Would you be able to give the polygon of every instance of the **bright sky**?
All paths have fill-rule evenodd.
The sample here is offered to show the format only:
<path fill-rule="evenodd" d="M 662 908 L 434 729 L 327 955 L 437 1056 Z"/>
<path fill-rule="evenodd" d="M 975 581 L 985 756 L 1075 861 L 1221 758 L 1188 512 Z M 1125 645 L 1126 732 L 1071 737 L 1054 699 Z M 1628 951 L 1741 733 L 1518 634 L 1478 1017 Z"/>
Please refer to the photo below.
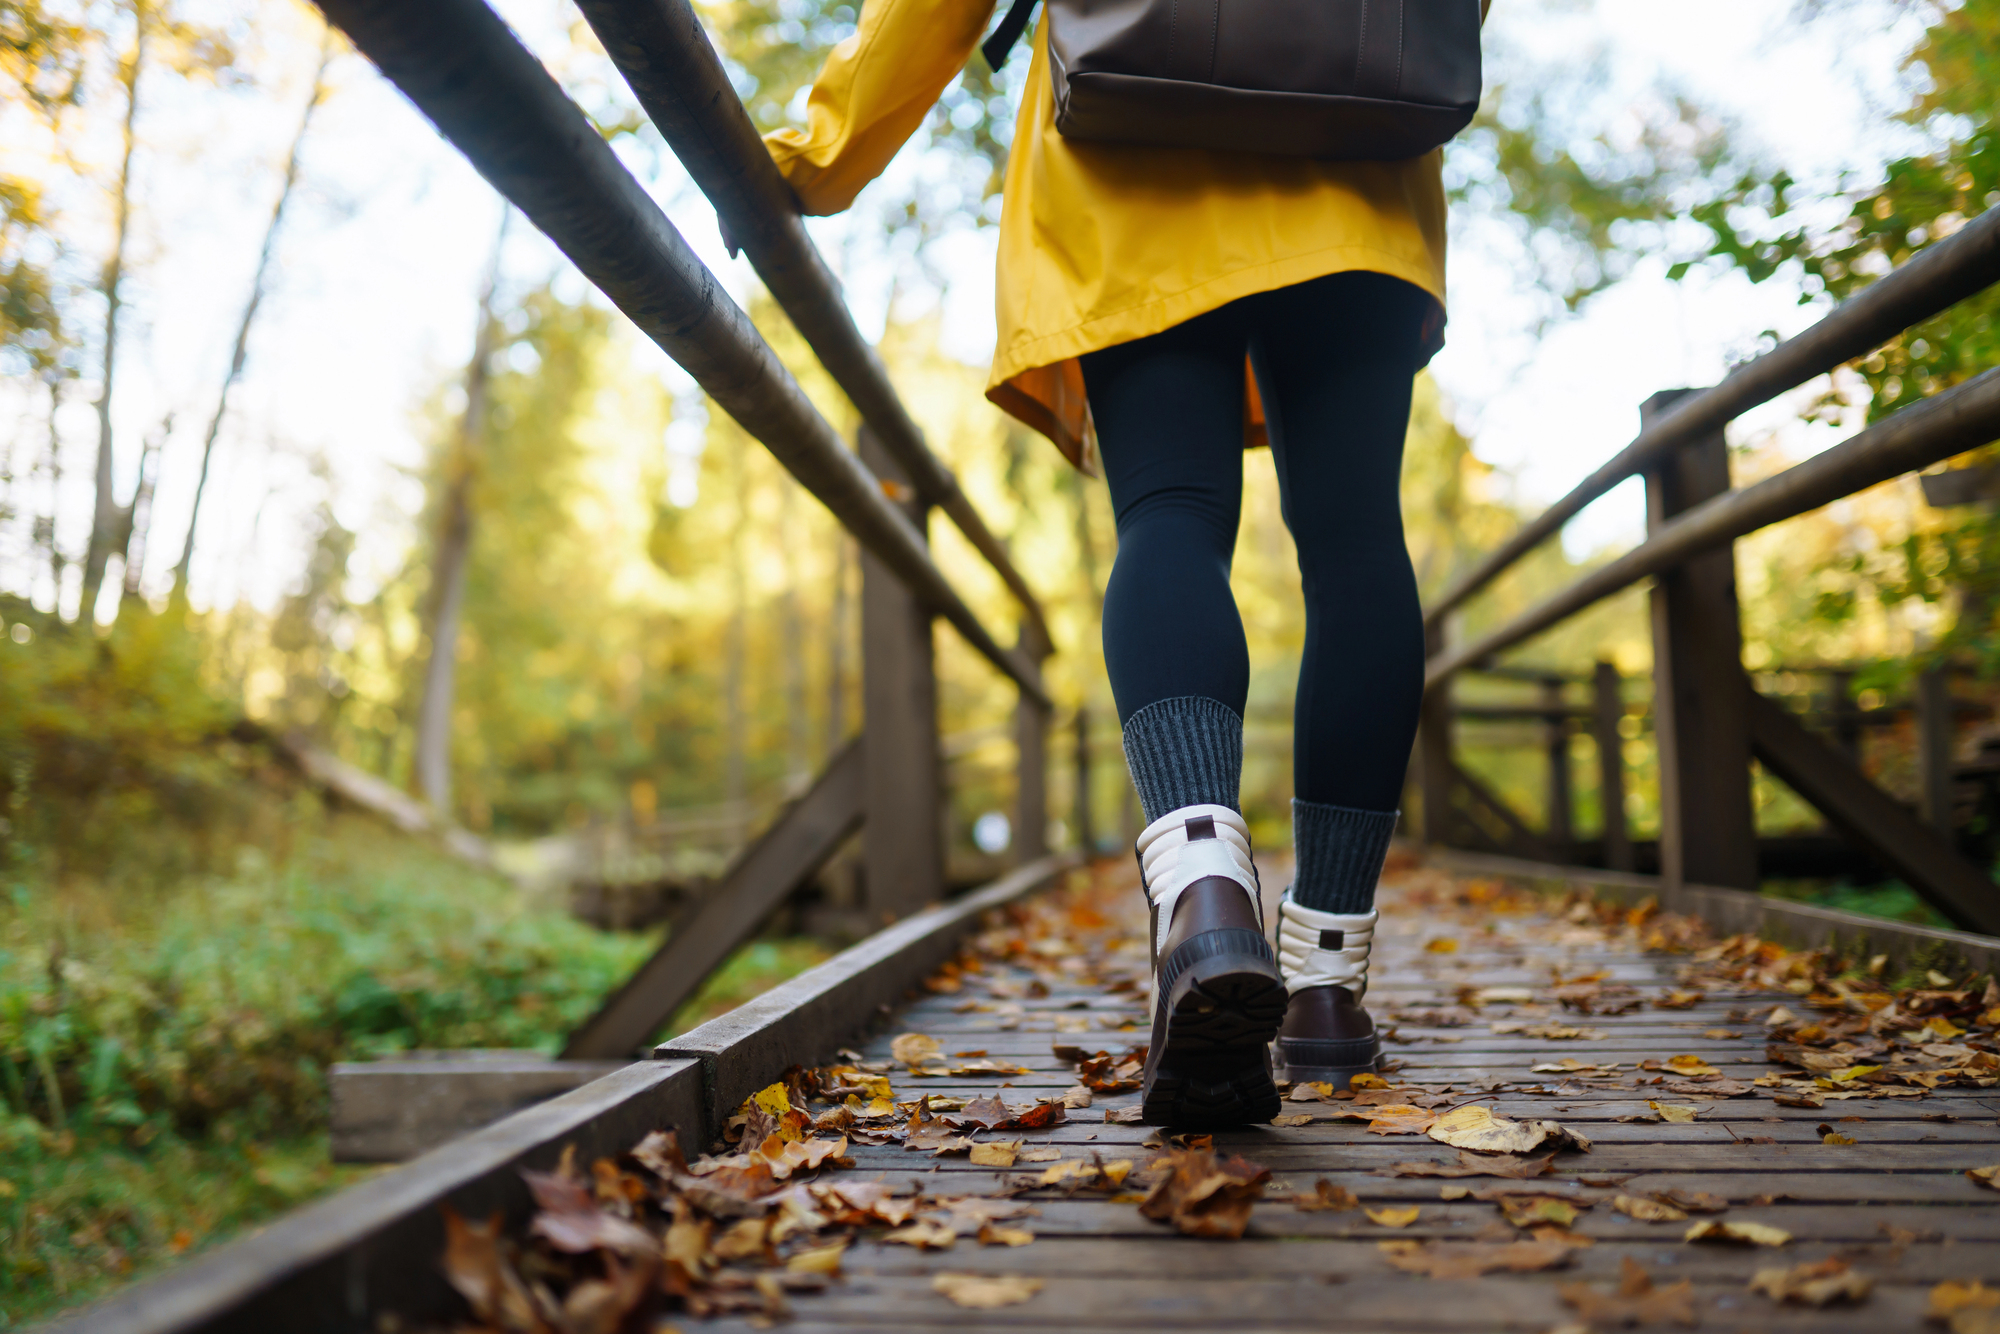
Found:
<path fill-rule="evenodd" d="M 419 461 L 418 404 L 469 353 L 475 302 L 500 218 L 495 194 L 362 59 L 344 58 L 307 146 L 303 186 L 218 454 L 192 580 L 197 604 L 275 600 L 298 573 L 324 467 L 342 521 L 365 532 L 358 573 L 364 580 L 393 568 L 420 497 L 407 471 Z M 178 554 L 199 448 L 315 55 L 316 36 L 304 14 L 260 30 L 262 86 L 228 96 L 178 93 L 162 80 L 141 132 L 180 149 L 145 156 L 142 217 L 117 399 L 120 464 L 129 477 L 141 437 L 174 412 L 149 571 L 162 573 Z M 1755 290 L 1736 277 L 1674 285 L 1645 270 L 1535 337 L 1535 305 L 1502 246 L 1455 238 L 1449 343 L 1433 367 L 1482 457 L 1506 470 L 1525 501 L 1551 500 L 1632 436 L 1639 401 L 1661 387 L 1710 383 L 1765 329 L 1793 333 L 1812 317 L 1779 282 Z M 1496 68 L 1602 69 L 1610 109 L 1676 87 L 1731 118 L 1766 152 L 1808 179 L 1882 160 L 1884 110 L 1902 104 L 1894 67 L 1916 31 L 1909 19 L 1887 34 L 1872 0 L 1795 29 L 1789 0 L 1683 0 L 1670 6 L 1576 0 L 1497 0 L 1489 29 Z M 955 354 L 982 363 L 992 348 L 992 231 L 954 239 L 944 251 L 943 336 Z M 711 213 L 674 164 L 633 148 L 627 156 L 694 248 L 740 296 L 750 285 L 748 266 L 724 257 Z M 921 289 L 906 267 L 850 254 L 843 277 L 864 329 L 880 329 L 895 281 Z M 1631 539 L 1640 527 L 1638 502 L 1627 487 L 1572 526 L 1573 548 Z M 505 0 L 498 6 L 538 51 L 551 52 L 574 13 L 557 0 Z M 503 261 L 511 285 L 528 286 L 564 264 L 542 237 L 515 225 Z M 81 393 L 60 418 L 68 470 L 88 470 L 95 439 L 94 411 Z M 45 402 L 16 384 L 2 401 L 19 412 L 0 449 L 39 439 Z M 893 200 L 926 165 L 907 152 L 870 194 Z M 812 226 L 836 266 L 858 228 L 836 218 Z M 66 545 L 79 551 L 89 518 L 78 487 L 62 518 Z M 0 582 L 19 586 L 18 543 L 0 553 Z M 661 355 L 653 369 L 682 391 L 691 383 Z"/>

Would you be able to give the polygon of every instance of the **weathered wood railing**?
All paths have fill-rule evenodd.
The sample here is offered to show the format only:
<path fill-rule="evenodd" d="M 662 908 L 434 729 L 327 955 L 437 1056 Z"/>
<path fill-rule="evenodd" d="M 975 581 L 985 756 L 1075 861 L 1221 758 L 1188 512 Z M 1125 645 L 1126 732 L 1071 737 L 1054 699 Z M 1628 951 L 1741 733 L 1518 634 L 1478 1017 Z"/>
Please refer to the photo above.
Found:
<path fill-rule="evenodd" d="M 706 892 L 681 909 L 660 950 L 570 1036 L 561 1054 L 582 1081 L 594 1063 L 637 1055 L 718 964 L 860 829 L 864 914 L 878 925 L 935 903 L 945 891 L 945 857 L 932 619 L 941 618 L 1018 687 L 1016 860 L 1029 863 L 1046 853 L 1046 745 L 1052 707 L 1039 668 L 1053 648 L 1044 614 L 1029 585 L 899 400 L 879 356 L 861 334 L 687 0 L 587 0 L 581 8 L 647 113 L 715 208 L 731 251 L 740 248 L 862 418 L 860 438 L 851 449 L 809 400 L 770 347 L 582 112 L 484 0 L 321 0 L 321 8 L 500 193 L 555 242 L 580 270 L 831 511 L 862 548 L 863 729 Z M 982 621 L 932 561 L 927 533 L 930 511 L 941 510 L 994 569 L 1020 607 L 1019 635 L 1011 648 Z M 408 1098 L 340 1072 L 352 1097 L 338 1098 L 336 1145 L 344 1156 L 400 1156 L 410 1150 Z M 435 1086 L 448 1072 L 436 1066 L 418 1076 Z M 491 1065 L 465 1068 L 469 1081 L 491 1076 Z M 492 1109 L 467 1105 L 463 1117 L 475 1121 Z"/>
<path fill-rule="evenodd" d="M 1424 835 L 1431 843 L 1493 846 L 1495 823 L 1530 845 L 1537 836 L 1460 765 L 1454 754 L 1451 680 L 1462 672 L 1496 668 L 1496 658 L 1613 594 L 1650 577 L 1654 659 L 1653 722 L 1659 769 L 1659 867 L 1664 883 L 1755 890 L 1760 874 L 1750 779 L 1753 757 L 1822 813 L 1830 823 L 1961 927 L 2000 934 L 2000 893 L 1987 872 L 1960 855 L 1942 825 L 1948 786 L 1949 704 L 1938 683 L 1927 685 L 1926 816 L 1911 811 L 1867 779 L 1850 748 L 1825 741 L 1752 683 L 1743 669 L 1733 539 L 2000 438 L 2000 369 L 1992 369 L 1875 422 L 1837 446 L 1749 487 L 1732 488 L 1724 427 L 1741 413 L 1855 358 L 2000 280 L 2000 210 L 1991 210 L 1890 273 L 1803 332 L 1738 367 L 1712 389 L 1663 391 L 1641 405 L 1642 430 L 1636 439 L 1566 496 L 1453 582 L 1426 608 L 1427 690 L 1418 749 Z M 1592 502 L 1634 474 L 1646 479 L 1647 539 L 1498 628 L 1458 643 L 1447 630 L 1453 613 Z M 1605 755 L 1616 757 L 1615 684 L 1600 667 L 1591 718 Z M 1614 816 L 1604 860 L 1631 865 L 1631 842 Z M 1543 844 L 1568 846 L 1566 789 Z M 1623 784 L 1616 763 L 1604 766 L 1607 784 Z"/>

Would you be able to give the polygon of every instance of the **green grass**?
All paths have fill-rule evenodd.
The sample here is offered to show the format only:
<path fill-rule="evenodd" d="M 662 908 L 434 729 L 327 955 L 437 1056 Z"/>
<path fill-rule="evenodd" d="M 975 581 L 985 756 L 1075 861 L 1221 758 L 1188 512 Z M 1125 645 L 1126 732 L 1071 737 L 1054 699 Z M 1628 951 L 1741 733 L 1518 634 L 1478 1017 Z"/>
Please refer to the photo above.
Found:
<path fill-rule="evenodd" d="M 49 886 L 18 867 L 0 905 L 0 1329 L 91 1299 L 367 1173 L 329 1162 L 325 1126 L 327 1064 L 421 1047 L 515 1047 L 551 1051 L 656 944 L 656 935 L 601 932 L 505 884 L 358 818 L 330 818 L 302 808 L 281 861 L 245 848 L 229 874 L 188 877 L 164 890 L 142 891 L 77 880 Z M 726 1010 L 827 956 L 817 941 L 756 941 L 737 953 L 674 1020 L 676 1031 Z"/>
<path fill-rule="evenodd" d="M 1871 885 L 1857 885 L 1846 882 L 1766 880 L 1760 887 L 1762 894 L 1786 900 L 1932 927 L 1948 928 L 1952 925 L 1905 883 L 1893 880 Z"/>

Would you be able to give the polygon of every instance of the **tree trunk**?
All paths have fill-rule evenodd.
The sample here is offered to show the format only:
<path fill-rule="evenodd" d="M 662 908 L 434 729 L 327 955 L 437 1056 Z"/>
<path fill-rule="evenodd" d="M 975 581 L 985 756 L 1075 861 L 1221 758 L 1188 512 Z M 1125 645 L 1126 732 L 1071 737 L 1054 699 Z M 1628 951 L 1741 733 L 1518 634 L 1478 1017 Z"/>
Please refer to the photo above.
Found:
<path fill-rule="evenodd" d="M 163 445 L 171 435 L 173 415 L 170 411 L 145 443 L 140 462 L 139 479 L 131 502 L 123 507 L 119 546 L 124 558 L 124 572 L 119 598 L 138 595 L 141 591 L 145 557 L 154 515 L 154 500 Z"/>
<path fill-rule="evenodd" d="M 265 288 L 265 280 L 285 212 L 297 181 L 301 150 L 315 112 L 326 95 L 325 75 L 334 50 L 333 30 L 329 27 L 323 35 L 318 62 L 306 106 L 286 158 L 281 187 L 263 240 L 248 297 L 240 319 L 229 365 L 204 437 L 199 470 L 181 555 L 173 572 L 173 587 L 184 591 L 189 576 L 201 504 L 219 431 L 226 414 L 231 390 L 241 376 L 247 354 L 247 340 Z"/>
<path fill-rule="evenodd" d="M 727 626 L 725 652 L 725 799 L 734 817 L 741 822 L 735 833 L 738 844 L 747 836 L 747 822 L 741 815 L 747 796 L 747 704 L 746 700 L 748 579 L 746 543 L 749 503 L 749 480 L 746 454 L 740 450 L 736 451 L 736 511 L 730 539 L 730 619 Z"/>
<path fill-rule="evenodd" d="M 455 693 L 456 649 L 473 528 L 471 492 L 477 473 L 486 412 L 490 365 L 497 330 L 494 307 L 504 240 L 512 207 L 505 208 L 480 306 L 474 348 L 464 379 L 465 404 L 456 441 L 443 472 L 446 490 L 441 509 L 441 524 L 427 611 L 429 651 L 416 723 L 414 767 L 418 790 L 441 820 L 450 819 L 450 727 Z"/>
<path fill-rule="evenodd" d="M 94 475 L 95 492 L 92 527 L 86 553 L 78 619 L 87 624 L 92 620 L 98 594 L 122 517 L 113 492 L 113 448 L 112 409 L 123 262 L 129 233 L 131 169 L 136 139 L 137 90 L 145 53 L 148 17 L 144 0 L 132 0 L 135 34 L 131 58 L 121 66 L 120 79 L 127 97 L 120 168 L 115 198 L 115 230 L 113 247 L 103 269 L 100 284 L 106 303 L 100 391 L 96 405 L 99 429 Z"/>

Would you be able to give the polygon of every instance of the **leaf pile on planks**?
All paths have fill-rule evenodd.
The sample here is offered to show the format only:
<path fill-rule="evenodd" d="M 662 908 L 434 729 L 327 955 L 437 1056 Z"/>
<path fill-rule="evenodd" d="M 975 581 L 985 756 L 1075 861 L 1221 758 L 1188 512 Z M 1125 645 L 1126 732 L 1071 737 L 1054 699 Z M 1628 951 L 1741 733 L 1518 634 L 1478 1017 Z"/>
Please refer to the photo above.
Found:
<path fill-rule="evenodd" d="M 1054 1055 L 1076 1067 L 1076 1085 L 1057 1095 L 1011 1105 L 998 1096 L 907 1095 L 910 1080 L 1023 1076 L 1029 1069 L 914 1032 L 897 1036 L 886 1063 L 848 1052 L 823 1069 L 794 1068 L 742 1104 L 711 1151 L 692 1160 L 673 1130 L 654 1131 L 620 1158 L 523 1173 L 538 1208 L 524 1231 L 446 1213 L 445 1275 L 471 1309 L 461 1334 L 608 1334 L 648 1328 L 662 1312 L 785 1319 L 793 1298 L 839 1279 L 846 1250 L 858 1236 L 938 1252 L 960 1243 L 1018 1248 L 1033 1243 L 1031 1197 L 1096 1195 L 1195 1237 L 1242 1238 L 1272 1176 L 1262 1165 L 1215 1149 L 1212 1136 L 1154 1133 L 1143 1157 L 1069 1156 L 1034 1140 L 1102 1097 L 1136 1091 L 1146 1048 L 1094 1052 L 1060 1035 L 1140 1025 L 1136 1009 L 1091 1020 L 1024 1007 L 1060 983 L 1133 999 L 1146 988 L 1143 930 L 1071 892 L 1005 910 L 925 985 L 934 993 L 984 992 L 953 1007 L 995 1015 L 1003 1031 L 1054 1021 Z M 1548 989 L 1465 987 L 1456 1006 L 1387 1015 L 1429 1029 L 1469 1025 L 1490 1005 L 1513 1017 L 1490 1027 L 1549 1041 L 1595 1038 L 1599 1031 L 1552 1021 L 1557 1009 L 1582 1016 L 1692 1007 L 1715 995 L 1781 992 L 1797 999 L 1729 1017 L 1765 1027 L 1771 1061 L 1796 1072 L 1733 1080 L 1694 1055 L 1642 1061 L 1633 1069 L 1572 1059 L 1532 1067 L 1570 1081 L 1708 1098 L 1764 1096 L 1795 1108 L 1852 1098 L 1926 1097 L 1933 1088 L 2000 1083 L 2000 991 L 1989 978 L 1959 983 L 1935 972 L 1914 985 L 1892 985 L 1880 958 L 1853 967 L 1823 951 L 1793 952 L 1746 935 L 1716 942 L 1693 920 L 1573 896 L 1553 914 L 1566 939 L 1685 956 L 1677 986 L 1652 997 L 1600 974 L 1552 978 Z M 1570 1229 L 1580 1212 L 1601 1203 L 1638 1222 L 1685 1224 L 1684 1242 L 1779 1248 L 1791 1240 L 1781 1229 L 1721 1217 L 1730 1201 L 1697 1192 L 1619 1193 L 1623 1176 L 1551 1179 L 1557 1153 L 1589 1153 L 1589 1140 L 1555 1121 L 1504 1118 L 1468 1095 L 1362 1075 L 1351 1089 L 1288 1085 L 1293 1111 L 1276 1119 L 1274 1134 L 1318 1121 L 1361 1122 L 1370 1134 L 1419 1136 L 1459 1151 L 1456 1160 L 1400 1162 L 1380 1175 L 1497 1180 L 1441 1188 L 1441 1199 L 1491 1202 L 1496 1224 L 1470 1241 L 1381 1239 L 1379 1254 L 1393 1268 L 1442 1280 L 1565 1268 L 1590 1239 Z M 922 1186 L 844 1176 L 849 1144 L 891 1145 L 935 1157 L 964 1154 L 972 1165 L 1019 1172 L 992 1194 L 925 1194 Z M 1617 1289 L 1564 1284 L 1561 1298 L 1591 1323 L 1687 1322 L 1693 1313 L 1687 1281 L 1661 1287 L 1629 1260 Z M 1814 1305 L 1865 1302 L 1873 1281 L 1839 1260 L 1759 1270 L 1750 1287 L 1775 1302 Z M 1413 900 L 1462 910 L 1469 926 L 1506 913 L 1548 913 L 1552 901 L 1490 882 L 1450 883 Z M 933 1289 L 957 1306 L 992 1309 L 1033 1299 L 1042 1281 L 1024 1274 L 936 1274 Z M 1284 1202 L 1303 1212 L 1361 1210 L 1375 1227 L 1398 1230 L 1419 1220 L 1420 1207 L 1363 1208 L 1353 1192 L 1324 1180 Z M 2000 1294 L 1976 1285 L 1940 1285 L 1937 1320 L 1954 1328 L 2000 1330 Z M 1653 1099 L 1648 1120 L 1691 1121 L 1694 1108 Z M 1967 1171 L 1976 1183 L 2000 1189 L 1998 1166 Z M 1103 1112 L 1112 1124 L 1136 1119 L 1136 1106 Z M 1826 1126 L 1828 1145 L 1853 1143 Z"/>

